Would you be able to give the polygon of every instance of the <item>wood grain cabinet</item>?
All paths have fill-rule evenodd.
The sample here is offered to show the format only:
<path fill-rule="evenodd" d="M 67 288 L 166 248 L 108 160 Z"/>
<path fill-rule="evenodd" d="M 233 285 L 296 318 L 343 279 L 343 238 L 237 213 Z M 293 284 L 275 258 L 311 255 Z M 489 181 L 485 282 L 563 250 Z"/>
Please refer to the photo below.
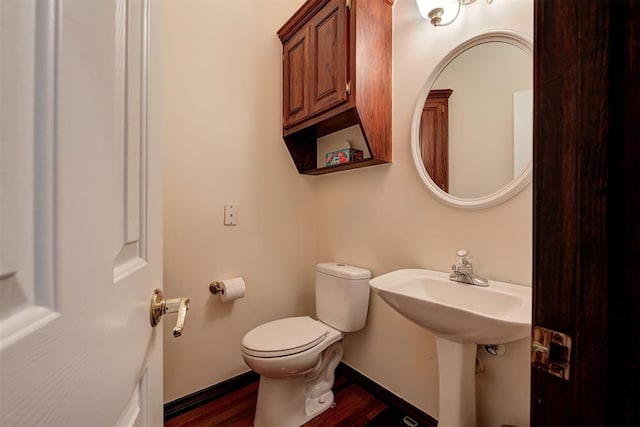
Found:
<path fill-rule="evenodd" d="M 299 173 L 315 175 L 376 164 L 391 162 L 391 112 L 392 16 L 393 0 L 308 0 L 284 25 L 278 32 L 283 48 L 283 137 Z M 317 139 L 352 126 L 359 126 L 371 157 L 346 164 L 317 168 Z"/>
<path fill-rule="evenodd" d="M 448 100 L 454 90 L 449 89 L 430 90 L 421 115 L 420 136 L 422 156 L 423 162 L 427 171 L 436 185 L 446 192 L 448 192 L 449 178 L 449 137 L 448 133 L 449 125 Z"/>

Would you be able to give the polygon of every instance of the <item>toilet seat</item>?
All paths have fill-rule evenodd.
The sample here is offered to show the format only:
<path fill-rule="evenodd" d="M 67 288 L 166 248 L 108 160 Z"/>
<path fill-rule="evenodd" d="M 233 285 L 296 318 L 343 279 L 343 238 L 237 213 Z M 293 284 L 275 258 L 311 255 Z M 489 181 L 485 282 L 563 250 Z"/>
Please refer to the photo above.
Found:
<path fill-rule="evenodd" d="M 265 358 L 283 357 L 308 350 L 318 345 L 325 340 L 332 329 L 323 323 L 306 316 L 275 320 L 261 325 L 248 332 L 242 339 L 242 350 L 245 354 L 256 357 Z"/>

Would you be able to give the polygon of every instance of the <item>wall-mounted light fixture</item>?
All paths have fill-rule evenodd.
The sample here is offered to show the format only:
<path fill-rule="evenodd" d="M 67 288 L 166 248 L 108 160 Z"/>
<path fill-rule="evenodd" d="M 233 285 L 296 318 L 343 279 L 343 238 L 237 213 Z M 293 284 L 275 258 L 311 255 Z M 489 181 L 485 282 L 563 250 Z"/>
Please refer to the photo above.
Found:
<path fill-rule="evenodd" d="M 437 26 L 445 26 L 450 24 L 458 17 L 462 5 L 469 5 L 477 0 L 416 0 L 421 16 L 425 19 L 429 20 L 432 25 Z M 486 0 L 488 4 L 491 4 L 493 0 Z"/>

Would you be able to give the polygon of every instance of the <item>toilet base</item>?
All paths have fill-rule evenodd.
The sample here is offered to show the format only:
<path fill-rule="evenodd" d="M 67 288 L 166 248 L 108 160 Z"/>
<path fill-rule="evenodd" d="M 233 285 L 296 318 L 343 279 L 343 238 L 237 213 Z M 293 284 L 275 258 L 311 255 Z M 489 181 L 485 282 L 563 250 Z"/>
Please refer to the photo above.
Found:
<path fill-rule="evenodd" d="M 305 398 L 305 380 L 303 376 L 280 379 L 261 377 L 260 379 L 258 399 L 254 423 L 254 427 L 296 427 L 300 426 L 326 410 L 334 403 L 334 396 L 332 390 L 317 398 Z"/>
<path fill-rule="evenodd" d="M 311 373 L 289 377 L 273 378 L 262 375 L 260 379 L 254 423 L 254 427 L 298 427 L 330 408 L 334 401 L 334 395 L 331 390 L 334 380 L 334 372 L 343 355 L 342 342 L 336 342 L 324 351 L 322 359 Z"/>

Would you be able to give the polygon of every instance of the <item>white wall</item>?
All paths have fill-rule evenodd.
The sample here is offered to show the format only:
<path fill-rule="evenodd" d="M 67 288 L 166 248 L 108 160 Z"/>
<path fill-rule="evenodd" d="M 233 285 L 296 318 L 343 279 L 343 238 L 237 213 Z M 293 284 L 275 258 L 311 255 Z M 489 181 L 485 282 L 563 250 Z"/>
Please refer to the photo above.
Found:
<path fill-rule="evenodd" d="M 414 0 L 398 0 L 394 9 L 394 34 L 393 163 L 317 177 L 298 176 L 281 139 L 281 47 L 275 33 L 304 0 L 167 1 L 165 154 L 165 291 L 169 297 L 188 295 L 193 302 L 183 337 L 165 339 L 165 402 L 247 371 L 238 350 L 242 335 L 258 323 L 284 316 L 313 312 L 313 267 L 316 262 L 336 260 L 371 269 L 375 276 L 404 266 L 449 270 L 457 249 L 465 247 L 471 253 L 476 270 L 489 278 L 531 285 L 531 187 L 501 206 L 476 212 L 460 211 L 444 206 L 428 193 L 412 164 L 410 138 L 411 120 L 418 94 L 431 70 L 450 49 L 481 30 L 506 27 L 532 35 L 532 4 L 530 0 L 495 1 L 489 6 L 482 0 L 463 8 L 463 15 L 451 26 L 436 29 L 420 18 Z M 438 375 L 434 336 L 396 314 L 379 298 L 372 295 L 367 329 L 345 338 L 345 362 L 437 419 L 438 413 Z M 478 381 L 479 425 L 528 424 L 529 370 L 527 340 L 508 345 L 507 355 L 497 360 L 481 356 L 488 370 Z M 222 304 L 207 293 L 208 281 L 239 275 L 246 277 L 248 296 L 231 304 Z M 223 204 L 236 203 L 241 208 L 238 227 L 222 227 Z M 164 322 L 168 338 L 171 322 Z"/>
<path fill-rule="evenodd" d="M 175 316 L 167 316 L 163 322 L 165 330 L 165 401 L 169 401 L 248 371 L 240 355 L 240 342 L 244 333 L 261 323 L 277 318 L 312 313 L 315 257 L 315 215 L 312 178 L 298 176 L 281 137 L 281 45 L 275 32 L 299 6 L 299 1 L 184 1 L 166 1 L 165 70 L 165 159 L 164 290 L 167 297 L 188 296 L 192 300 L 183 336 L 175 339 L 170 336 Z M 213 280 L 243 275 L 247 286 L 246 298 L 225 304 L 209 293 L 208 284 Z M 237 226 L 223 226 L 223 204 L 238 204 L 240 221 Z"/>
<path fill-rule="evenodd" d="M 418 95 L 431 71 L 448 51 L 470 37 L 488 29 L 509 28 L 532 36 L 533 6 L 529 0 L 495 1 L 490 5 L 481 0 L 463 8 L 463 14 L 452 26 L 435 28 L 420 18 L 414 0 L 399 0 L 394 7 L 393 118 L 393 164 L 378 166 L 319 177 L 317 190 L 318 208 L 317 216 L 318 260 L 334 259 L 371 269 L 377 275 L 400 268 L 419 267 L 448 271 L 454 261 L 456 249 L 465 248 L 472 254 L 476 271 L 488 278 L 531 285 L 532 241 L 531 186 L 503 205 L 480 211 L 461 211 L 443 205 L 426 190 L 413 166 L 410 141 L 411 121 Z M 434 336 L 401 317 L 376 296 L 372 296 L 367 327 L 364 331 L 347 336 L 345 340 L 345 362 L 436 418 L 438 414 L 438 388 L 437 359 Z M 507 355 L 497 359 L 481 354 L 487 373 L 477 378 L 478 424 L 485 427 L 506 424 L 527 425 L 529 414 L 529 365 L 528 340 L 507 345 Z"/>

